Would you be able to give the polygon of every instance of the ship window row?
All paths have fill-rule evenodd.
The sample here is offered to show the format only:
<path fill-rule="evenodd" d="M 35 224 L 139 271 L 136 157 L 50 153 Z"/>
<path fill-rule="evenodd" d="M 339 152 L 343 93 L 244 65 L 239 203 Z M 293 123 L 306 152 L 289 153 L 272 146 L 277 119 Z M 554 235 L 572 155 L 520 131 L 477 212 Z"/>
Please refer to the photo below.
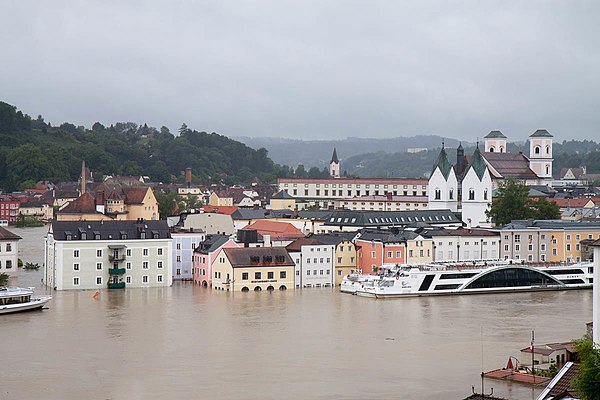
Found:
<path fill-rule="evenodd" d="M 460 286 L 460 284 L 443 284 L 439 285 L 436 285 L 434 289 L 435 290 L 449 290 L 458 289 Z"/>
<path fill-rule="evenodd" d="M 478 274 L 476 273 L 453 273 L 451 274 L 444 274 L 440 276 L 440 279 L 461 279 L 470 278 Z"/>
<path fill-rule="evenodd" d="M 507 268 L 498 270 L 485 274 L 468 285 L 466 289 L 500 288 L 507 287 L 546 286 L 555 286 L 561 284 L 554 278 L 552 278 L 540 272 L 521 268 Z"/>

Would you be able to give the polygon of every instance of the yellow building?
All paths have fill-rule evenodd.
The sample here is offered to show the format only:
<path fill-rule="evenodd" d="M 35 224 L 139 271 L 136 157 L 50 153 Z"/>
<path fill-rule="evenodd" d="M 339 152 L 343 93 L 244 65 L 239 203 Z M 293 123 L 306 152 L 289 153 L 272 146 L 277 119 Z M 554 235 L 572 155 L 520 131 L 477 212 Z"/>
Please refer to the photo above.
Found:
<path fill-rule="evenodd" d="M 234 204 L 233 197 L 227 196 L 228 195 L 222 193 L 220 195 L 216 192 L 214 192 L 210 194 L 209 199 L 209 204 L 207 205 L 214 206 L 233 206 Z"/>
<path fill-rule="evenodd" d="M 273 210 L 279 210 L 288 209 L 293 210 L 296 208 L 296 204 L 295 199 L 284 190 L 282 190 L 277 193 L 271 197 L 270 202 L 270 208 Z"/>
<path fill-rule="evenodd" d="M 354 233 L 348 233 L 334 232 L 336 233 L 313 235 L 310 237 L 325 244 L 334 245 L 335 247 L 334 261 L 335 277 L 335 285 L 340 285 L 344 276 L 357 272 L 359 268 L 358 265 L 358 248 L 351 240 L 357 235 Z"/>
<path fill-rule="evenodd" d="M 160 219 L 158 208 L 158 203 L 151 188 L 149 187 L 115 187 L 109 188 L 106 184 L 101 184 L 92 192 L 85 192 L 78 198 L 59 211 L 57 215 L 57 220 L 62 221 L 75 221 L 86 220 L 90 221 L 99 220 L 156 220 Z"/>
<path fill-rule="evenodd" d="M 426 239 L 419 236 L 418 238 L 412 239 L 407 240 L 406 245 L 407 245 L 406 262 L 408 264 L 412 264 L 432 262 L 434 255 L 434 239 Z"/>
<path fill-rule="evenodd" d="M 259 248 L 224 248 L 217 255 L 212 267 L 212 286 L 214 290 L 240 292 L 281 290 L 294 289 L 294 263 L 284 247 L 261 247 Z"/>

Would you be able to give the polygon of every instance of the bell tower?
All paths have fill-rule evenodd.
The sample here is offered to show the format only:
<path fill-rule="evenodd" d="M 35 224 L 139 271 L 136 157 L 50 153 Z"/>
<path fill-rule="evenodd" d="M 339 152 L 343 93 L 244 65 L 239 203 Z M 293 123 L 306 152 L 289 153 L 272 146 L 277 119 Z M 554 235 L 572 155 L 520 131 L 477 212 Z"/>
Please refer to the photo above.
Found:
<path fill-rule="evenodd" d="M 552 165 L 553 161 L 552 150 L 552 143 L 553 137 L 546 129 L 539 129 L 529 136 L 530 146 L 529 158 L 530 168 L 539 178 L 546 180 L 552 180 Z"/>
<path fill-rule="evenodd" d="M 334 148 L 332 158 L 331 158 L 329 171 L 332 178 L 339 178 L 340 176 L 340 164 L 339 160 L 337 156 L 336 148 Z"/>

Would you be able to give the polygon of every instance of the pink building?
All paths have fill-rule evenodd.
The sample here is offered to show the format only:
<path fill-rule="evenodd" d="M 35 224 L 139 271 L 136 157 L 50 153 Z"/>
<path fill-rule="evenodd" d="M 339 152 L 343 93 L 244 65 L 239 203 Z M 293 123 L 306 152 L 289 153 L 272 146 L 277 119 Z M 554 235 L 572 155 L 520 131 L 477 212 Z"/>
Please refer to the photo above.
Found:
<path fill-rule="evenodd" d="M 396 234 L 389 231 L 377 231 L 363 230 L 360 237 L 355 242 L 358 249 L 358 266 L 362 271 L 362 273 L 371 273 L 385 264 L 406 264 L 406 239 L 407 232 L 400 232 Z"/>
<path fill-rule="evenodd" d="M 216 256 L 222 248 L 235 248 L 242 247 L 242 244 L 238 244 L 228 236 L 222 235 L 207 235 L 205 241 L 200 243 L 194 252 L 193 257 L 193 282 L 204 287 L 212 287 L 212 265 Z"/>

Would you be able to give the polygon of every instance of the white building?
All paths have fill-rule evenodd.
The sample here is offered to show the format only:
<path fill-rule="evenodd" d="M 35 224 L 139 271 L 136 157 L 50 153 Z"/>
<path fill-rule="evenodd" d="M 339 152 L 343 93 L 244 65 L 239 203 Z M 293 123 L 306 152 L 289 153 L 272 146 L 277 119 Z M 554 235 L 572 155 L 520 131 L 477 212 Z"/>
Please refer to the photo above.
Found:
<path fill-rule="evenodd" d="M 171 234 L 165 220 L 150 221 L 53 221 L 45 241 L 44 284 L 56 290 L 105 289 L 170 286 L 172 282 Z"/>
<path fill-rule="evenodd" d="M 21 237 L 0 226 L 0 273 L 6 273 L 10 274 L 16 272 L 18 268 L 18 244 Z"/>
<path fill-rule="evenodd" d="M 484 153 L 479 150 L 479 143 L 472 156 L 466 158 L 462 145 L 457 148 L 457 155 L 456 164 L 452 165 L 449 161 L 443 145 L 439 156 L 428 182 L 429 210 L 448 209 L 462 213 L 462 221 L 467 225 L 484 227 L 492 225 L 486 214 L 492 202 L 492 191 L 498 188 L 505 179 L 511 178 L 522 182 L 527 185 L 552 185 L 552 135 L 545 130 L 538 130 L 529 136 L 530 146 L 530 154 L 528 158 L 521 153 L 507 153 L 506 137 L 499 131 L 492 131 L 485 138 Z"/>
<path fill-rule="evenodd" d="M 204 231 L 197 229 L 180 229 L 171 232 L 172 242 L 172 247 L 171 251 L 173 270 L 173 280 L 193 280 L 193 257 L 194 251 L 198 245 L 204 241 L 206 237 L 206 233 Z"/>
<path fill-rule="evenodd" d="M 329 287 L 334 286 L 335 278 L 334 274 L 335 268 L 335 246 L 327 244 L 315 239 L 307 238 L 302 238 L 296 240 L 287 246 L 286 249 L 290 255 L 295 264 L 294 274 L 296 287 L 304 288 L 317 287 Z"/>
<path fill-rule="evenodd" d="M 500 258 L 500 236 L 499 232 L 482 229 L 470 229 L 466 228 L 448 229 L 434 229 L 425 230 L 419 233 L 424 237 L 432 239 L 434 244 L 433 261 L 448 261 L 452 262 L 463 261 L 496 260 Z"/>

